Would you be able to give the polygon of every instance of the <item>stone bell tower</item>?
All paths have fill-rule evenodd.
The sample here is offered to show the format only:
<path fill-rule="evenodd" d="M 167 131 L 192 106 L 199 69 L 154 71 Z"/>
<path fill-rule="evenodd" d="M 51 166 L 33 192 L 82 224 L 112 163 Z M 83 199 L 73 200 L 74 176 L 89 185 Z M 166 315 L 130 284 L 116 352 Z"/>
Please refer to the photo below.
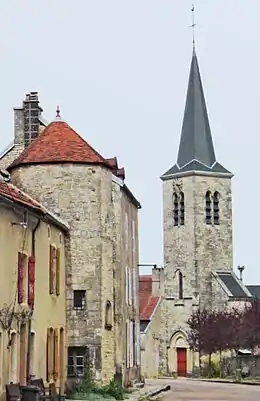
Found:
<path fill-rule="evenodd" d="M 179 331 L 185 343 L 186 323 L 193 307 L 197 305 L 204 306 L 211 306 L 213 301 L 212 290 L 212 271 L 232 271 L 233 266 L 231 180 L 233 174 L 224 168 L 216 159 L 203 90 L 196 52 L 193 46 L 193 50 L 184 116 L 180 140 L 177 163 L 161 176 L 163 183 L 164 244 L 165 293 L 162 305 L 161 343 L 161 370 L 165 375 L 169 369 L 169 355 L 166 350 L 170 348 L 171 338 Z"/>

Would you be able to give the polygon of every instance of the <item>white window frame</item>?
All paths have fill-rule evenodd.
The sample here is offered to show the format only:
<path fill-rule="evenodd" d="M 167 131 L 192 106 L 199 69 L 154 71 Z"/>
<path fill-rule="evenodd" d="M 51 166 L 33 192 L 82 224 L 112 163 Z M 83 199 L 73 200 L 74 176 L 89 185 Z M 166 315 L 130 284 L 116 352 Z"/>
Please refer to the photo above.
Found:
<path fill-rule="evenodd" d="M 140 321 L 136 321 L 136 326 L 135 324 L 136 330 L 136 362 L 137 366 L 140 366 L 141 362 L 141 357 L 140 340 Z"/>
<path fill-rule="evenodd" d="M 134 359 L 134 339 L 133 326 L 134 328 L 133 322 L 134 321 L 130 320 L 129 331 L 129 343 L 130 355 L 129 360 L 130 358 L 130 367 L 133 367 Z"/>
<path fill-rule="evenodd" d="M 129 278 L 128 288 L 129 294 L 128 299 L 129 305 L 132 305 L 133 293 L 133 288 L 132 284 L 133 278 L 132 273 L 132 269 L 129 268 L 128 270 Z"/>
<path fill-rule="evenodd" d="M 128 306 L 129 298 L 129 279 L 128 266 L 125 266 L 125 291 L 126 303 Z"/>
<path fill-rule="evenodd" d="M 125 234 L 125 249 L 128 249 L 129 233 L 129 221 L 127 212 L 125 212 L 124 228 Z"/>
<path fill-rule="evenodd" d="M 135 307 L 137 303 L 137 284 L 136 280 L 137 280 L 136 268 L 134 266 L 133 269 L 132 275 L 133 285 L 133 295 L 132 293 L 133 299 L 133 303 Z"/>

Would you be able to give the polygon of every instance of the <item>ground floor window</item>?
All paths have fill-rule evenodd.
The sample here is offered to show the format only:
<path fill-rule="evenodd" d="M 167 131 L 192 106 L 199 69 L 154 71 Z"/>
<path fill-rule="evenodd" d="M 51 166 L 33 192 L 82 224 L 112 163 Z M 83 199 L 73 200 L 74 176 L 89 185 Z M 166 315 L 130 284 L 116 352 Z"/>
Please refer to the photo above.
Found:
<path fill-rule="evenodd" d="M 85 364 L 86 347 L 69 347 L 68 350 L 68 376 L 72 377 L 80 377 L 84 376 Z"/>

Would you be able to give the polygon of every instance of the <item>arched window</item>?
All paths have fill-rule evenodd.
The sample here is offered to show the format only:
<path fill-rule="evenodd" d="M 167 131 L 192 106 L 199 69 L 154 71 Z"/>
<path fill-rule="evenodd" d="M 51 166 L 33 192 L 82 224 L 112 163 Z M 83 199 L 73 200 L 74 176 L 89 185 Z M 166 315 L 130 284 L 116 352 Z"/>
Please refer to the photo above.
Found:
<path fill-rule="evenodd" d="M 182 191 L 180 194 L 180 225 L 184 225 L 185 221 L 185 209 L 184 198 L 184 194 Z"/>
<path fill-rule="evenodd" d="M 179 212 L 178 197 L 176 193 L 174 193 L 173 198 L 173 214 L 174 226 L 178 226 L 179 222 Z"/>
<path fill-rule="evenodd" d="M 206 220 L 206 224 L 212 224 L 212 209 L 211 192 L 209 191 L 207 191 L 205 198 L 205 210 Z"/>
<path fill-rule="evenodd" d="M 179 272 L 179 299 L 183 299 L 183 276 L 182 272 Z"/>
<path fill-rule="evenodd" d="M 214 211 L 214 225 L 219 225 L 219 194 L 216 190 L 214 193 L 213 201 Z"/>
<path fill-rule="evenodd" d="M 105 327 L 107 330 L 111 330 L 112 328 L 112 305 L 110 301 L 107 301 L 105 307 Z"/>

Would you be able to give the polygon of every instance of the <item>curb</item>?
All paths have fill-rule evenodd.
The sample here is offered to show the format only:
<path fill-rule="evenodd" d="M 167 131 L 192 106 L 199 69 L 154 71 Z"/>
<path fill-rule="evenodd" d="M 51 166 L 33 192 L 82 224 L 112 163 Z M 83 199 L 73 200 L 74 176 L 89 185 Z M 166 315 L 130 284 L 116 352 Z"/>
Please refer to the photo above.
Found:
<path fill-rule="evenodd" d="M 142 394 L 140 394 L 140 396 L 135 398 L 135 401 L 141 401 L 148 397 L 152 397 L 158 395 L 162 392 L 170 391 L 171 387 L 170 385 L 166 385 L 161 387 L 160 387 L 156 389 L 151 389 L 150 391 L 148 390 Z"/>
<path fill-rule="evenodd" d="M 238 381 L 219 380 L 201 379 L 191 379 L 192 381 L 209 382 L 213 383 L 230 384 L 234 384 L 247 385 L 256 386 L 260 386 L 260 382 L 256 382 Z"/>

